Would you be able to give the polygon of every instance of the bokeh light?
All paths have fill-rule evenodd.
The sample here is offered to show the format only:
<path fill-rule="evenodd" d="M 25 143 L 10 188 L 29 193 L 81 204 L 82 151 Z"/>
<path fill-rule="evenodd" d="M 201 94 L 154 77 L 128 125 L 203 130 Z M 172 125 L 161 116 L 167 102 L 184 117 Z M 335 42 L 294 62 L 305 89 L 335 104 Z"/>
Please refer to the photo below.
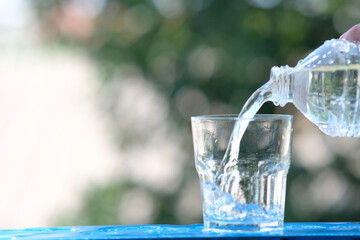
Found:
<path fill-rule="evenodd" d="M 237 1 L 191 0 L 64 0 L 31 0 L 0 1 L 0 110 L 3 116 L 0 120 L 0 156 L 4 162 L 1 175 L 0 193 L 2 197 L 0 223 L 4 227 L 22 227 L 55 225 L 140 224 L 157 223 L 188 224 L 201 222 L 201 204 L 198 180 L 194 166 L 190 127 L 190 115 L 238 113 L 251 94 L 268 80 L 271 67 L 285 65 L 295 66 L 297 62 L 326 40 L 336 38 L 353 25 L 359 23 L 359 2 L 352 0 L 306 0 L 302 1 L 260 0 Z M 288 190 L 285 221 L 358 221 L 360 214 L 360 143 L 358 139 L 340 139 L 327 137 L 290 105 L 281 109 L 268 102 L 261 108 L 260 113 L 283 113 L 295 115 L 292 164 L 288 178 Z"/>

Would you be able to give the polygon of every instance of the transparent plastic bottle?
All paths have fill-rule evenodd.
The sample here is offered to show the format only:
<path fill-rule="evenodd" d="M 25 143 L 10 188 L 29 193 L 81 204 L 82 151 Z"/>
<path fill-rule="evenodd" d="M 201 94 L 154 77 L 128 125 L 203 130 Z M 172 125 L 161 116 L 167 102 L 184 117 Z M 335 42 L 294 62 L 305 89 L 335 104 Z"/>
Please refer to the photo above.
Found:
<path fill-rule="evenodd" d="M 333 39 L 326 42 L 314 51 L 303 60 L 299 61 L 298 65 L 292 68 L 288 66 L 278 67 L 273 67 L 271 71 L 271 75 L 267 88 L 270 93 L 269 99 L 277 105 L 283 106 L 289 102 L 293 103 L 308 119 L 321 129 L 325 133 L 331 136 L 348 137 L 360 137 L 360 45 L 345 40 Z"/>
<path fill-rule="evenodd" d="M 264 102 L 271 101 L 276 105 L 283 106 L 288 103 L 293 103 L 310 121 L 316 125 L 326 134 L 335 137 L 360 137 L 360 45 L 345 40 L 333 39 L 326 42 L 292 68 L 288 66 L 278 67 L 272 67 L 270 80 L 254 92 L 244 105 L 235 124 L 228 146 L 220 165 L 216 178 L 223 192 L 230 192 L 237 180 L 236 175 L 238 171 L 240 145 L 242 137 L 245 132 L 250 121 L 255 115 Z"/>

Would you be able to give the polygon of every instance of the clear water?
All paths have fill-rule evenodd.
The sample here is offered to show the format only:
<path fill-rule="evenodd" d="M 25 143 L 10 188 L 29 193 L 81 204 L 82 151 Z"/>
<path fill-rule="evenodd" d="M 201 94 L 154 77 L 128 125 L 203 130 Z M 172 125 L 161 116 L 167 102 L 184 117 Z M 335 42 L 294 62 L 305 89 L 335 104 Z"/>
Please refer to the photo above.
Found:
<path fill-rule="evenodd" d="M 286 179 L 285 168 L 277 161 L 275 156 L 263 160 L 253 159 L 248 160 L 239 158 L 240 144 L 243 135 L 250 121 L 265 102 L 272 100 L 271 84 L 273 79 L 253 93 L 245 104 L 236 121 L 226 152 L 216 172 L 211 174 L 214 181 L 208 181 L 202 190 L 205 199 L 204 218 L 209 222 L 216 223 L 220 226 L 239 221 L 253 225 L 260 222 L 274 224 L 281 222 L 283 218 L 282 200 L 277 198 L 285 194 L 279 192 L 285 189 Z M 291 76 L 294 86 L 292 94 L 293 99 L 289 99 L 305 116 L 325 133 L 331 136 L 352 137 L 360 137 L 360 116 L 359 112 L 360 96 L 360 81 L 359 77 L 360 65 L 349 65 L 347 66 L 340 66 L 320 67 L 312 69 L 303 69 L 299 71 L 294 71 Z"/>
<path fill-rule="evenodd" d="M 246 156 L 246 158 L 239 158 L 240 147 L 240 143 L 250 121 L 255 115 L 264 102 L 270 100 L 270 94 L 269 83 L 267 83 L 252 94 L 252 95 L 245 104 L 236 121 L 233 130 L 226 152 L 219 166 L 209 166 L 219 161 L 209 159 L 202 162 L 206 171 L 202 175 L 202 181 L 209 180 L 205 184 L 201 184 L 203 193 L 203 211 L 205 227 L 207 228 L 236 226 L 240 222 L 243 227 L 245 226 L 261 228 L 274 226 L 277 227 L 282 225 L 284 216 L 282 204 L 283 200 L 278 196 L 284 196 L 284 192 L 280 193 L 278 191 L 284 191 L 286 182 L 284 171 L 286 171 L 278 156 Z M 214 167 L 217 171 L 213 171 Z"/>
<path fill-rule="evenodd" d="M 331 136 L 350 137 L 360 137 L 360 99 L 360 78 L 359 74 L 360 68 L 360 64 L 355 65 L 318 67 L 313 69 L 306 68 L 299 71 L 294 71 L 292 76 L 294 84 L 293 93 L 293 99 L 289 100 L 312 122 L 321 129 L 325 133 Z M 269 79 L 271 80 L 254 92 L 245 104 L 239 115 L 234 127 L 227 151 L 224 156 L 217 174 L 218 181 L 223 191 L 228 192 L 229 184 L 228 179 L 231 179 L 231 175 L 235 173 L 234 168 L 238 163 L 239 148 L 241 139 L 248 125 L 251 118 L 253 118 L 261 106 L 267 101 L 272 101 L 271 83 L 273 79 Z"/>
<path fill-rule="evenodd" d="M 225 192 L 216 184 L 203 178 L 204 184 L 201 184 L 203 195 L 203 210 L 205 223 L 221 227 L 235 225 L 241 222 L 242 225 L 262 227 L 267 226 L 278 226 L 282 224 L 284 214 L 282 205 L 286 182 L 286 173 L 290 159 L 285 161 L 276 155 L 264 156 L 252 155 L 254 156 L 247 156 L 243 160 L 240 155 L 237 171 L 233 171 L 228 180 L 228 188 Z"/>
<path fill-rule="evenodd" d="M 360 115 L 359 111 L 360 97 L 360 81 L 359 77 L 360 65 L 349 65 L 347 66 L 334 66 L 322 67 L 302 71 L 294 74 L 294 98 L 293 103 L 307 118 L 321 129 L 325 133 L 331 136 L 350 137 L 360 137 Z"/>
<path fill-rule="evenodd" d="M 242 137 L 246 130 L 250 121 L 255 115 L 262 105 L 267 101 L 269 101 L 271 96 L 270 91 L 270 82 L 267 83 L 253 93 L 247 101 L 241 111 L 236 122 L 229 142 L 227 150 L 221 162 L 219 169 L 217 173 L 217 180 L 221 188 L 225 192 L 229 192 L 228 190 L 230 187 L 230 182 L 233 177 L 232 175 L 237 174 L 237 168 L 239 161 L 238 159 L 240 150 L 240 144 Z"/>

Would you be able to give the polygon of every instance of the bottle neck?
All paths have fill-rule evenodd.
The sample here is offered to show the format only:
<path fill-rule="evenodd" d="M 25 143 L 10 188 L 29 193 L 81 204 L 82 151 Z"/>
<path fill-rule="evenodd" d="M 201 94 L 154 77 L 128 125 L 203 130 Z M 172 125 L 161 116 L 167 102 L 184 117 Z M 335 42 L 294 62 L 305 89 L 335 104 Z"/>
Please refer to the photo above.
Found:
<path fill-rule="evenodd" d="M 293 68 L 292 68 L 288 66 L 282 66 L 280 67 L 273 67 L 271 70 L 271 74 L 270 78 L 271 86 L 270 85 L 271 91 L 271 101 L 276 105 L 280 105 L 281 107 L 285 106 L 287 102 L 293 102 L 293 85 L 294 87 L 293 79 L 294 77 L 293 72 Z"/>

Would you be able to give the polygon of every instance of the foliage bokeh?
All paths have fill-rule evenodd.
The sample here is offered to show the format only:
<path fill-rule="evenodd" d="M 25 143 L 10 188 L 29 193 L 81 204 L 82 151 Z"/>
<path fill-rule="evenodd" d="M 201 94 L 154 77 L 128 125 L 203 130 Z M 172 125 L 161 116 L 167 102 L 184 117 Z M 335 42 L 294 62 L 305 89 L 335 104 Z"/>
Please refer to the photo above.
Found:
<path fill-rule="evenodd" d="M 166 120 L 174 131 L 183 132 L 182 156 L 186 159 L 180 181 L 174 192 L 163 192 L 135 183 L 128 179 L 119 179 L 107 186 L 94 186 L 84 198 L 84 204 L 81 211 L 72 218 L 63 218 L 59 223 L 66 224 L 127 224 L 126 220 L 121 220 L 117 217 L 119 205 L 125 194 L 133 189 L 140 189 L 155 198 L 156 208 L 149 221 L 153 223 L 188 224 L 201 221 L 201 209 L 198 215 L 190 220 L 181 220 L 174 209 L 185 185 L 198 180 L 193 166 L 190 127 L 190 116 L 204 114 L 237 113 L 250 95 L 268 80 L 271 66 L 288 65 L 293 66 L 310 51 L 328 39 L 335 38 L 343 31 L 359 20 L 349 9 L 359 7 L 358 2 L 337 0 L 321 1 L 282 1 L 184 0 L 115 0 L 99 1 L 101 6 L 96 14 L 71 18 L 71 13 L 81 9 L 85 1 L 41 1 L 33 0 L 33 5 L 38 15 L 44 42 L 62 44 L 70 48 L 83 50 L 96 62 L 103 85 L 109 89 L 102 104 L 104 111 L 113 118 L 115 127 L 114 138 L 121 149 L 126 149 L 136 142 L 141 142 L 149 138 L 143 131 L 135 131 L 129 126 L 118 124 L 119 118 L 117 92 L 111 90 L 117 83 L 128 77 L 140 76 L 157 92 L 166 99 Z M 311 214 L 299 214 L 295 201 L 287 196 L 286 221 L 352 221 L 359 220 L 360 206 L 354 203 L 360 191 L 350 189 L 359 189 L 360 183 L 359 176 L 350 171 L 344 156 L 336 155 L 333 162 L 325 168 L 339 170 L 349 184 L 350 204 L 342 203 L 342 207 L 333 206 L 333 210 Z M 304 189 L 319 173 L 305 168 L 300 165 L 292 164 L 288 180 L 288 189 L 296 182 L 302 182 L 300 189 Z M 261 109 L 261 113 L 273 113 L 278 110 L 270 103 L 266 103 Z M 296 192 L 294 197 L 301 196 L 302 192 Z M 125 116 L 130 113 L 122 112 Z"/>

